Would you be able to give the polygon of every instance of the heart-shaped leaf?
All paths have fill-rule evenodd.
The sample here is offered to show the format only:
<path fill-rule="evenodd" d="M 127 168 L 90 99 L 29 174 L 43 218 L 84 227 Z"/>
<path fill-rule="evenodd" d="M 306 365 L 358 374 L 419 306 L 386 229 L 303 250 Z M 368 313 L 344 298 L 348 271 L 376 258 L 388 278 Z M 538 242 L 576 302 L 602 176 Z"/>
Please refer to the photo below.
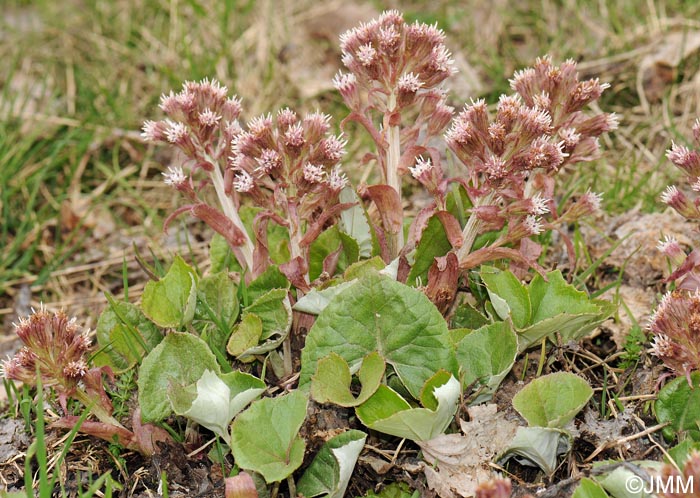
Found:
<path fill-rule="evenodd" d="M 461 393 L 459 381 L 446 372 L 441 371 L 426 383 L 426 388 L 422 398 L 424 405 L 434 405 L 434 408 L 413 408 L 395 391 L 384 385 L 380 385 L 375 394 L 364 403 L 356 408 L 357 415 L 361 422 L 371 429 L 395 436 L 410 439 L 414 441 L 427 441 L 443 433 L 452 420 L 456 412 L 459 399 Z"/>
<path fill-rule="evenodd" d="M 365 442 L 367 435 L 363 432 L 355 430 L 350 430 L 328 440 L 321 449 L 298 483 L 297 490 L 301 495 L 309 498 L 321 495 L 331 498 L 339 498 L 343 497 L 356 462 Z"/>
<path fill-rule="evenodd" d="M 290 475 L 302 464 L 305 450 L 305 442 L 298 434 L 306 416 L 308 398 L 301 392 L 297 390 L 286 395 L 275 398 L 266 398 L 255 402 L 245 411 L 236 417 L 231 426 L 231 449 L 236 463 L 239 467 L 257 472 L 263 476 L 267 483 L 281 481 Z"/>
<path fill-rule="evenodd" d="M 172 413 L 171 404 L 167 396 L 168 385 L 188 385 L 197 382 L 201 377 L 205 370 L 210 370 L 218 374 L 220 370 L 215 357 L 205 342 L 192 334 L 175 332 L 167 335 L 143 360 L 139 373 L 138 383 L 139 397 L 142 418 L 144 422 L 158 422 Z"/>
<path fill-rule="evenodd" d="M 412 395 L 417 398 L 424 383 L 440 369 L 456 374 L 456 364 L 453 350 L 449 346 L 449 336 L 446 323 L 441 314 L 422 292 L 385 277 L 370 274 L 336 296 L 318 317 L 306 338 L 306 343 L 302 353 L 301 388 L 308 390 L 312 375 L 316 373 L 318 361 L 334 352 L 343 357 L 348 364 L 355 365 L 367 354 L 376 351 L 393 367 L 400 379 Z"/>
<path fill-rule="evenodd" d="M 592 396 L 593 391 L 588 382 L 576 375 L 568 372 L 559 372 L 546 375 L 533 380 L 516 394 L 513 399 L 513 406 L 528 422 L 530 426 L 557 428 L 562 428 L 578 414 Z"/>
<path fill-rule="evenodd" d="M 356 406 L 363 403 L 376 391 L 380 384 L 385 370 L 385 362 L 376 351 L 367 355 L 363 360 L 358 372 L 358 377 L 362 386 L 360 394 L 355 398 L 350 389 L 352 377 L 348 364 L 342 357 L 335 353 L 331 353 L 328 357 L 319 361 L 316 373 L 312 378 L 311 387 L 311 394 L 314 400 L 320 403 L 330 402 L 341 406 L 348 407 Z"/>
<path fill-rule="evenodd" d="M 158 325 L 165 328 L 179 328 L 191 322 L 195 314 L 197 291 L 197 276 L 193 268 L 186 264 L 181 257 L 176 256 L 173 263 L 165 276 L 158 281 L 149 281 L 144 288 L 141 307 L 145 315 Z"/>

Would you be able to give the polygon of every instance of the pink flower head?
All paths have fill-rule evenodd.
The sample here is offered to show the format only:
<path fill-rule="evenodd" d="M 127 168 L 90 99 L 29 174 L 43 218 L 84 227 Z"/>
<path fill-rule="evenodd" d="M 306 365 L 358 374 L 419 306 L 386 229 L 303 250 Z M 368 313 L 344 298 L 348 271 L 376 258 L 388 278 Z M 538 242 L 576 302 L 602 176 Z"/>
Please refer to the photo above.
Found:
<path fill-rule="evenodd" d="M 347 176 L 341 171 L 340 167 L 334 167 L 329 176 L 328 182 L 331 189 L 335 191 L 339 192 L 346 187 L 348 183 Z"/>
<path fill-rule="evenodd" d="M 188 182 L 188 178 L 183 171 L 182 167 L 178 166 L 169 166 L 166 172 L 161 173 L 164 177 L 164 183 L 175 188 L 179 188 Z"/>
<path fill-rule="evenodd" d="M 149 120 L 143 123 L 141 136 L 147 141 L 156 142 L 161 142 L 167 140 L 167 124 L 163 121 L 153 121 Z"/>
<path fill-rule="evenodd" d="M 44 386 L 56 388 L 61 395 L 69 394 L 87 372 L 87 366 L 84 356 L 91 345 L 86 332 L 81 331 L 74 319 L 70 319 L 61 311 L 50 313 L 43 308 L 26 318 L 22 318 L 15 326 L 15 331 L 25 346 L 13 358 L 3 362 L 3 371 L 6 378 L 18 380 L 32 385 L 36 383 L 37 368 Z"/>
<path fill-rule="evenodd" d="M 667 158 L 675 165 L 680 168 L 692 177 L 696 177 L 700 176 L 700 155 L 698 151 L 692 150 L 685 146 L 677 144 L 673 141 L 671 149 L 668 150 L 666 154 Z"/>
<path fill-rule="evenodd" d="M 667 187 L 665 191 L 661 194 L 660 198 L 662 202 L 670 206 L 680 214 L 689 219 L 696 219 L 700 218 L 700 212 L 695 204 L 690 201 L 683 192 L 679 190 L 674 185 Z"/>
<path fill-rule="evenodd" d="M 325 171 L 323 166 L 306 163 L 303 168 L 303 176 L 306 181 L 313 184 L 316 183 L 322 183 L 325 179 Z"/>
<path fill-rule="evenodd" d="M 233 187 L 237 192 L 244 193 L 248 193 L 252 191 L 255 187 L 255 183 L 253 177 L 245 171 L 241 170 L 236 175 L 233 181 Z"/>
<path fill-rule="evenodd" d="M 700 370 L 700 294 L 683 291 L 675 291 L 666 295 L 653 315 L 648 328 L 655 334 L 655 339 L 652 345 L 652 353 L 663 361 L 667 367 L 682 375 L 689 375 L 693 371 Z"/>

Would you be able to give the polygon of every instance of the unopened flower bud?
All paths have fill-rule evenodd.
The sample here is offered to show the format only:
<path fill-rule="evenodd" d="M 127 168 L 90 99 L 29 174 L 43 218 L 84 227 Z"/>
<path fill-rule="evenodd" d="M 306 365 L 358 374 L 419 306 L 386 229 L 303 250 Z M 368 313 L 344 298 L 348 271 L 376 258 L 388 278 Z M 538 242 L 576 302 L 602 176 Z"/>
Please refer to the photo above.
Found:
<path fill-rule="evenodd" d="M 673 236 L 666 235 L 663 239 L 658 242 L 657 247 L 658 250 L 671 261 L 674 267 L 680 266 L 686 260 L 686 255 L 679 243 Z"/>
<path fill-rule="evenodd" d="M 166 134 L 168 127 L 167 123 L 163 121 L 149 121 L 144 122 L 141 135 L 144 140 L 153 142 L 166 141 L 167 139 L 167 134 Z"/>
<path fill-rule="evenodd" d="M 680 214 L 689 219 L 696 219 L 700 218 L 700 212 L 697 207 L 687 198 L 683 192 L 679 190 L 674 186 L 668 186 L 666 190 L 661 194 L 660 198 L 662 202 L 670 206 Z"/>
<path fill-rule="evenodd" d="M 303 121 L 303 126 L 305 130 L 305 138 L 307 143 L 316 143 L 329 131 L 330 127 L 329 123 L 331 118 L 329 115 L 318 112 L 306 115 Z"/>
<path fill-rule="evenodd" d="M 674 143 L 673 141 L 671 149 L 668 150 L 666 154 L 667 158 L 675 165 L 691 176 L 696 177 L 700 176 L 700 154 L 695 150 L 690 150 L 688 147 Z"/>

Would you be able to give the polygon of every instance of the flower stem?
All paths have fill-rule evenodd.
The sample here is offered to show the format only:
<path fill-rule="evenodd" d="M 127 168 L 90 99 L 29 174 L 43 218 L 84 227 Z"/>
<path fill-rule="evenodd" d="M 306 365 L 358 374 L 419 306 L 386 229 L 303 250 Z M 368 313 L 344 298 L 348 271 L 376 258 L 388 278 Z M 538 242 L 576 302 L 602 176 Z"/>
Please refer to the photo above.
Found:
<path fill-rule="evenodd" d="M 123 428 L 122 424 L 108 413 L 100 404 L 97 400 L 88 396 L 88 394 L 83 390 L 78 387 L 74 393 L 74 397 L 80 402 L 103 423 L 121 428 Z"/>
<path fill-rule="evenodd" d="M 402 203 L 401 179 L 399 175 L 399 165 L 401 156 L 400 143 L 400 130 L 399 126 L 388 126 L 387 131 L 388 146 L 386 160 L 386 181 L 397 193 L 400 206 Z M 404 244 L 403 235 L 403 221 L 397 234 L 390 233 L 388 243 L 390 249 L 392 258 L 397 256 Z M 388 101 L 388 115 L 392 115 L 396 108 L 396 94 L 392 91 Z M 402 209 L 399 217 L 403 220 Z M 387 125 L 389 120 L 386 119 Z"/>
<path fill-rule="evenodd" d="M 475 240 L 478 234 L 481 223 L 475 211 L 473 211 L 468 220 L 462 232 L 463 243 L 457 254 L 459 263 L 464 261 L 470 253 Z M 491 203 L 495 197 L 492 192 L 477 199 L 474 208 L 477 208 Z"/>
<path fill-rule="evenodd" d="M 244 226 L 230 197 L 226 195 L 223 176 L 219 167 L 218 162 L 207 155 L 207 159 L 213 167 L 211 174 L 212 181 L 217 194 L 218 199 L 224 213 L 241 231 L 245 237 L 244 244 L 236 248 L 232 248 L 240 253 L 243 260 L 238 262 L 242 264 L 251 272 L 253 268 L 253 256 L 254 246 Z"/>

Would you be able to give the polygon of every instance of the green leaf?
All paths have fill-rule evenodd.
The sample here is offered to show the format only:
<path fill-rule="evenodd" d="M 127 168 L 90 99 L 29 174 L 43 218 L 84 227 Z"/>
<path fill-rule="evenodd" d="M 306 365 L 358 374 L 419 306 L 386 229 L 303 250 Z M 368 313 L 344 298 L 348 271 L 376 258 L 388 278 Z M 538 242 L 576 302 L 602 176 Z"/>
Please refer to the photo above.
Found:
<path fill-rule="evenodd" d="M 415 286 L 421 283 L 424 287 L 428 282 L 428 272 L 437 257 L 443 256 L 453 248 L 446 234 L 445 229 L 437 214 L 430 217 L 427 225 L 422 234 L 415 253 L 415 261 L 408 275 L 406 282 Z"/>
<path fill-rule="evenodd" d="M 157 282 L 149 281 L 146 285 L 143 293 L 141 306 L 144 314 L 159 326 L 167 328 L 181 328 L 192 321 L 195 312 L 197 292 L 197 276 L 193 268 L 186 264 L 181 257 L 176 256 L 173 263 L 165 276 Z"/>
<path fill-rule="evenodd" d="M 210 321 L 214 323 L 214 327 L 209 327 L 211 341 L 218 349 L 223 350 L 225 346 L 239 313 L 238 290 L 236 285 L 229 277 L 227 273 L 218 273 L 202 278 L 197 285 L 197 293 L 198 299 L 195 317 L 200 320 Z"/>
<path fill-rule="evenodd" d="M 194 384 L 187 386 L 171 384 L 168 390 L 168 396 L 175 414 L 187 417 L 218 435 L 228 444 L 230 440 L 228 429 L 229 425 L 235 416 L 248 404 L 265 391 L 266 385 L 261 380 L 240 371 L 236 371 L 221 375 L 206 369 L 199 380 Z"/>
<path fill-rule="evenodd" d="M 350 281 L 364 277 L 369 275 L 373 275 L 386 268 L 386 265 L 379 255 L 367 260 L 362 260 L 349 266 L 344 273 L 343 277 L 345 281 Z"/>
<path fill-rule="evenodd" d="M 260 275 L 247 286 L 246 291 L 248 300 L 247 303 L 252 303 L 263 295 L 273 289 L 288 289 L 290 285 L 289 281 L 281 272 L 277 266 L 271 265 Z"/>
<path fill-rule="evenodd" d="M 258 344 L 262 333 L 262 321 L 256 314 L 246 314 L 240 322 L 235 327 L 231 335 L 226 348 L 229 354 L 233 356 L 238 357 Z"/>
<path fill-rule="evenodd" d="M 340 232 L 335 225 L 329 229 L 323 231 L 310 246 L 309 259 L 309 276 L 311 280 L 317 279 L 321 274 L 323 270 L 323 263 L 326 257 L 340 249 L 341 251 L 338 261 L 337 272 L 342 272 L 351 264 L 356 262 L 359 257 L 359 248 L 357 242 L 347 235 Z"/>
<path fill-rule="evenodd" d="M 573 493 L 572 498 L 609 498 L 609 496 L 602 487 L 596 482 L 591 479 L 587 478 L 582 478 L 579 485 Z"/>
<path fill-rule="evenodd" d="M 594 469 L 597 467 L 612 467 L 614 470 L 607 472 L 600 472 L 601 469 L 596 469 L 595 479 L 606 491 L 611 496 L 615 498 L 656 498 L 657 494 L 651 494 L 644 491 L 649 488 L 651 483 L 639 476 L 660 475 L 661 467 L 661 462 L 642 461 L 634 462 L 628 461 L 621 465 L 617 462 L 612 461 L 604 461 L 594 463 Z"/>
<path fill-rule="evenodd" d="M 354 190 L 349 187 L 347 187 L 341 191 L 339 198 L 339 203 L 357 203 L 356 205 L 341 212 L 340 217 L 339 225 L 342 231 L 347 234 L 355 240 L 358 246 L 359 252 L 359 256 L 363 258 L 369 258 L 372 254 L 372 233 L 366 213 L 360 200 Z"/>
<path fill-rule="evenodd" d="M 244 312 L 242 321 L 235 327 L 226 349 L 232 354 L 236 356 L 243 361 L 254 355 L 261 354 L 274 350 L 284 341 L 290 331 L 292 322 L 292 311 L 287 291 L 286 289 L 273 289 L 257 298 Z M 252 314 L 260 320 L 261 330 L 257 340 L 265 342 L 259 345 L 255 344 L 240 352 L 242 346 L 251 344 L 253 339 L 257 334 L 258 327 L 257 322 L 254 318 L 249 318 Z"/>
<path fill-rule="evenodd" d="M 479 328 L 486 324 L 490 323 L 489 319 L 468 303 L 465 303 L 460 305 L 456 308 L 451 321 L 451 329 L 465 328 L 474 330 Z"/>
<path fill-rule="evenodd" d="M 286 395 L 275 398 L 266 398 L 255 402 L 245 411 L 236 417 L 231 426 L 231 449 L 236 463 L 239 467 L 260 473 L 268 483 L 280 481 L 292 474 L 303 462 L 305 442 L 298 434 L 306 416 L 308 399 L 301 391 L 293 391 Z"/>
<path fill-rule="evenodd" d="M 524 465 L 536 466 L 543 470 L 550 477 L 556 469 L 558 456 L 568 452 L 571 447 L 571 436 L 565 431 L 554 428 L 532 427 L 519 427 L 515 436 L 506 450 L 496 458 L 501 465 L 510 458 L 514 458 L 520 463 Z"/>
<path fill-rule="evenodd" d="M 267 227 L 267 240 L 270 260 L 275 264 L 279 265 L 290 260 L 289 245 L 289 238 L 287 229 L 271 221 Z M 256 215 L 265 210 L 261 208 L 247 205 L 240 208 L 239 214 L 248 234 L 254 234 L 253 226 L 254 220 Z"/>
<path fill-rule="evenodd" d="M 305 346 L 302 352 L 301 389 L 308 389 L 312 374 L 316 373 L 318 361 L 333 352 L 343 357 L 348 364 L 354 365 L 370 352 L 377 351 L 392 366 L 403 383 L 416 399 L 423 385 L 437 370 L 444 369 L 456 375 L 456 365 L 454 353 L 449 346 L 449 335 L 447 326 L 441 314 L 422 292 L 377 274 L 367 276 L 336 296 L 321 313 L 307 336 Z"/>
<path fill-rule="evenodd" d="M 418 495 L 418 491 L 412 492 L 408 485 L 403 482 L 398 483 L 392 483 L 385 487 L 377 495 L 373 490 L 368 491 L 364 498 L 416 498 Z"/>
<path fill-rule="evenodd" d="M 211 265 L 210 271 L 213 273 L 217 273 L 228 270 L 233 264 L 235 260 L 235 257 L 228 243 L 224 237 L 215 232 L 211 239 L 209 253 Z"/>
<path fill-rule="evenodd" d="M 297 490 L 301 495 L 309 498 L 321 495 L 331 498 L 343 498 L 346 489 L 357 459 L 364 445 L 367 435 L 363 432 L 355 430 L 349 430 L 328 440 L 321 449 L 298 483 Z"/>
<path fill-rule="evenodd" d="M 159 328 L 143 314 L 139 308 L 131 303 L 111 301 L 111 305 L 101 314 L 97 323 L 96 336 L 102 354 L 94 361 L 98 366 L 109 365 L 116 373 L 120 373 L 130 368 L 138 362 L 162 340 L 163 335 Z"/>
<path fill-rule="evenodd" d="M 425 383 L 433 389 L 427 388 L 423 397 L 424 401 L 428 393 L 434 397 L 436 408 L 412 408 L 398 393 L 386 386 L 380 385 L 375 394 L 364 403 L 356 408 L 356 413 L 361 422 L 371 429 L 395 436 L 410 439 L 414 441 L 426 441 L 436 437 L 444 432 L 452 420 L 456 412 L 461 391 L 459 382 L 452 375 L 448 375 L 447 381 L 441 384 L 430 379 Z M 439 379 L 444 379 L 446 372 L 442 371 L 434 375 Z"/>
<path fill-rule="evenodd" d="M 157 422 L 170 415 L 172 411 L 170 402 L 167 396 L 167 389 L 170 384 L 183 385 L 193 384 L 200 379 L 205 370 L 210 370 L 218 374 L 219 367 L 215 357 L 205 342 L 193 334 L 173 332 L 167 335 L 144 359 L 140 368 L 138 381 L 139 401 L 143 422 Z"/>
<path fill-rule="evenodd" d="M 678 377 L 667 384 L 659 391 L 655 405 L 656 419 L 661 423 L 669 422 L 672 429 L 677 433 L 686 433 L 695 441 L 700 442 L 700 372 L 695 372 L 691 374 L 692 389 L 685 377 Z"/>
<path fill-rule="evenodd" d="M 533 380 L 516 394 L 513 399 L 513 406 L 527 422 L 531 426 L 562 428 L 578 414 L 592 396 L 593 391 L 587 381 L 577 375 L 567 372 L 559 372 L 546 375 Z"/>
<path fill-rule="evenodd" d="M 530 301 L 530 297 L 526 288 L 511 272 L 505 271 L 501 271 L 492 267 L 482 267 L 480 275 L 487 289 L 492 305 L 501 319 L 505 320 L 510 316 L 516 328 L 523 328 L 532 323 L 532 307 Z"/>
<path fill-rule="evenodd" d="M 364 358 L 358 372 L 358 377 L 362 386 L 360 394 L 355 398 L 350 390 L 352 375 L 346 361 L 333 351 L 328 357 L 321 359 L 318 363 L 316 374 L 312 377 L 311 386 L 311 394 L 314 400 L 321 404 L 329 402 L 346 407 L 356 406 L 364 402 L 376 391 L 380 384 L 385 370 L 385 362 L 377 352 L 372 352 Z"/>
<path fill-rule="evenodd" d="M 693 441 L 693 440 L 689 438 L 682 441 L 682 442 L 668 450 L 668 454 L 673 460 L 678 467 L 682 469 L 692 452 L 696 451 L 700 452 L 700 442 Z"/>
<path fill-rule="evenodd" d="M 502 381 L 512 368 L 518 353 L 518 339 L 509 322 L 498 322 L 482 327 L 464 336 L 456 347 L 456 355 L 460 370 L 464 390 L 476 382 L 483 387 L 478 396 L 471 402 L 475 404 L 487 401 L 492 396 Z"/>

